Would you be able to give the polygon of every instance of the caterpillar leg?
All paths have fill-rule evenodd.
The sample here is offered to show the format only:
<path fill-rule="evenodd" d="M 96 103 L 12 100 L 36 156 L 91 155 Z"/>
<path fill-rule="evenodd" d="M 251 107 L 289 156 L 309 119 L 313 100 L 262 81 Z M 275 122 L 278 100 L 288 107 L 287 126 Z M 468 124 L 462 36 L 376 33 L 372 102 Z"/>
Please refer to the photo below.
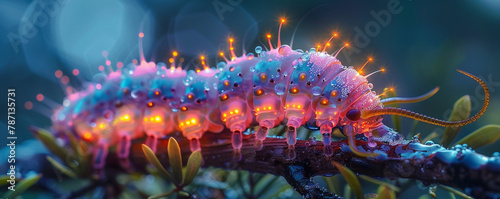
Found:
<path fill-rule="evenodd" d="M 372 152 L 365 152 L 361 151 L 357 148 L 356 143 L 355 137 L 356 133 L 353 126 L 349 125 L 345 125 L 343 129 L 347 137 L 349 147 L 354 154 L 361 157 L 375 157 L 379 155 L 381 155 L 380 154 Z"/>
<path fill-rule="evenodd" d="M 243 140 L 243 136 L 241 131 L 237 130 L 234 130 L 232 134 L 232 145 L 234 152 L 234 154 L 233 159 L 237 161 L 241 160 L 241 151 Z"/>
<path fill-rule="evenodd" d="M 129 155 L 130 151 L 131 143 L 131 137 L 128 135 L 122 135 L 119 142 L 117 152 L 118 150 L 118 157 L 121 159 L 127 159 Z"/>
<path fill-rule="evenodd" d="M 255 146 L 256 150 L 261 150 L 263 145 L 263 142 L 266 138 L 268 134 L 269 130 L 269 128 L 271 128 L 274 126 L 272 122 L 268 120 L 264 120 L 259 124 L 260 126 L 259 130 L 257 130 L 256 134 L 255 132 L 256 140 Z"/>
<path fill-rule="evenodd" d="M 329 156 L 333 155 L 333 151 L 330 146 L 331 142 L 331 137 L 332 127 L 329 125 L 325 124 L 325 125 L 320 126 L 320 132 L 322 135 L 323 136 L 324 150 L 325 155 Z"/>
<path fill-rule="evenodd" d="M 100 143 L 95 147 L 98 147 L 94 150 L 93 155 L 93 166 L 94 170 L 98 171 L 103 169 L 105 164 L 105 162 L 108 152 L 108 145 L 104 143 Z"/>
<path fill-rule="evenodd" d="M 289 150 L 290 149 L 294 149 L 297 139 L 297 128 L 299 128 L 301 124 L 301 119 L 294 117 L 293 117 L 289 119 L 287 125 L 287 129 L 286 138 Z"/>
<path fill-rule="evenodd" d="M 153 152 L 156 152 L 157 146 L 158 136 L 157 136 L 154 134 L 150 134 L 149 136 L 148 134 L 145 144 L 149 147 L 150 147 Z"/>
<path fill-rule="evenodd" d="M 190 139 L 190 146 L 191 152 L 197 151 L 201 151 L 201 146 L 199 140 L 199 138 L 194 138 L 196 137 Z"/>

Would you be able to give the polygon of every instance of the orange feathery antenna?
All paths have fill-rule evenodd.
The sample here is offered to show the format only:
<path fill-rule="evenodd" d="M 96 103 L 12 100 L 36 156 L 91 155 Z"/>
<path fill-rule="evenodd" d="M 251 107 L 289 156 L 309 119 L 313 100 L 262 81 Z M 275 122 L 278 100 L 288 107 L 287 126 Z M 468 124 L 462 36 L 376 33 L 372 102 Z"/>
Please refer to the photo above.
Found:
<path fill-rule="evenodd" d="M 229 40 L 229 47 L 231 58 L 231 60 L 236 58 L 236 55 L 235 54 L 233 45 L 234 39 L 230 37 Z"/>
<path fill-rule="evenodd" d="M 382 96 L 386 96 L 384 95 L 389 92 L 394 92 L 395 91 L 394 87 L 390 87 L 385 89 L 384 90 L 382 93 L 378 95 L 378 97 Z"/>
<path fill-rule="evenodd" d="M 220 51 L 219 54 L 225 61 L 225 62 L 229 62 L 229 60 L 225 57 L 224 52 Z"/>
<path fill-rule="evenodd" d="M 350 44 L 346 42 L 345 44 L 344 42 L 344 44 L 337 52 L 334 56 L 336 58 L 341 51 L 346 47 L 349 47 Z"/>
<path fill-rule="evenodd" d="M 420 96 L 414 97 L 394 97 L 383 99 L 381 101 L 384 106 L 391 104 L 402 103 L 414 103 L 422 101 L 429 98 L 439 91 L 439 87 L 435 87 L 435 88 L 427 93 Z"/>
<path fill-rule="evenodd" d="M 282 25 L 285 23 L 285 18 L 281 18 L 280 21 L 280 23 L 278 33 L 278 40 L 277 47 L 279 48 L 281 46 L 281 42 L 280 37 Z"/>
<path fill-rule="evenodd" d="M 372 59 L 374 58 L 370 57 L 368 59 L 362 66 L 358 71 L 358 73 L 362 74 L 363 72 L 364 67 L 370 62 L 374 60 Z"/>
<path fill-rule="evenodd" d="M 447 127 L 454 127 L 466 125 L 478 119 L 486 110 L 489 103 L 489 90 L 486 84 L 479 78 L 471 74 L 461 70 L 456 70 L 465 75 L 470 77 L 479 83 L 483 89 L 485 93 L 485 97 L 483 105 L 480 111 L 474 116 L 464 120 L 458 121 L 447 121 L 438 119 L 428 116 L 410 111 L 405 109 L 392 107 L 384 107 L 379 109 L 371 110 L 364 110 L 361 114 L 361 118 L 365 119 L 376 116 L 387 115 L 396 115 L 405 117 L 420 121 L 431 124 Z"/>
<path fill-rule="evenodd" d="M 338 33 L 334 32 L 330 38 L 325 45 L 322 51 L 323 52 L 325 52 L 327 47 L 331 46 L 330 41 L 331 43 L 331 41 L 334 37 L 338 37 Z M 319 44 L 318 46 L 318 51 L 319 49 Z"/>
<path fill-rule="evenodd" d="M 266 36 L 270 47 L 270 50 L 273 50 L 273 47 L 271 41 L 271 34 L 267 34 Z"/>

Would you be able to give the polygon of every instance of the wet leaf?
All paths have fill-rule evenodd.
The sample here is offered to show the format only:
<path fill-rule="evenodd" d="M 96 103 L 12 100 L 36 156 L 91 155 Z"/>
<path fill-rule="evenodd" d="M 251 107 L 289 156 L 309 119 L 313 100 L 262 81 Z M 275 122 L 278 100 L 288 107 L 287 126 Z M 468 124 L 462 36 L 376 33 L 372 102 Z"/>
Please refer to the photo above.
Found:
<path fill-rule="evenodd" d="M 183 185 L 187 185 L 191 184 L 197 173 L 202 163 L 202 157 L 201 152 L 197 151 L 195 151 L 189 156 L 185 172 L 184 177 Z"/>
<path fill-rule="evenodd" d="M 331 192 L 336 193 L 340 193 L 341 189 L 339 185 L 339 183 L 338 176 L 333 176 L 329 177 L 323 177 L 324 180 L 327 185 L 328 190 Z"/>
<path fill-rule="evenodd" d="M 1 176 L 0 177 L 0 187 L 1 187 L 9 183 L 7 180 L 10 180 L 10 176 L 8 175 L 3 175 Z M 17 182 L 17 177 L 16 180 Z"/>
<path fill-rule="evenodd" d="M 458 121 L 466 119 L 470 116 L 471 108 L 471 102 L 470 97 L 469 95 L 465 95 L 459 99 L 455 102 L 454 107 L 449 118 L 449 121 Z M 448 147 L 452 142 L 455 138 L 459 131 L 460 131 L 461 127 L 447 127 L 444 132 L 441 141 L 441 145 L 445 146 L 443 147 Z"/>
<path fill-rule="evenodd" d="M 423 139 L 422 138 L 421 143 L 424 143 L 433 139 L 439 136 L 439 133 L 435 131 L 433 132 L 428 135 Z"/>
<path fill-rule="evenodd" d="M 363 199 L 363 195 L 364 195 L 360 184 L 356 176 L 349 168 L 345 167 L 334 161 L 332 161 L 332 162 L 342 175 L 346 181 L 349 185 L 357 199 Z"/>
<path fill-rule="evenodd" d="M 168 150 L 169 162 L 172 169 L 172 173 L 174 177 L 178 182 L 182 182 L 182 158 L 180 148 L 177 142 L 172 136 L 169 140 L 168 146 Z"/>
<path fill-rule="evenodd" d="M 180 191 L 179 190 L 178 195 L 184 197 L 189 197 L 189 193 L 188 193 L 184 191 Z"/>
<path fill-rule="evenodd" d="M 34 127 L 30 127 L 30 129 L 35 137 L 42 142 L 49 151 L 53 154 L 54 154 L 63 160 L 66 160 L 67 155 L 66 150 L 59 146 L 56 141 L 54 136 L 50 132 L 40 128 Z"/>
<path fill-rule="evenodd" d="M 254 192 L 257 197 L 258 198 L 264 194 L 269 188 L 273 186 L 273 184 L 279 177 L 280 176 L 275 176 L 270 174 L 266 174 L 268 175 L 264 175 L 261 179 L 260 178 L 257 182 L 254 187 L 255 192 Z"/>
<path fill-rule="evenodd" d="M 398 187 L 383 181 L 373 178 L 363 175 L 359 175 L 360 178 L 367 181 L 372 183 L 375 184 L 382 186 L 385 186 L 393 190 L 394 191 L 399 192 L 400 190 L 400 188 Z"/>
<path fill-rule="evenodd" d="M 148 197 L 148 199 L 155 199 L 165 197 L 170 195 L 174 193 L 175 193 L 175 189 L 161 194 L 160 194 Z"/>
<path fill-rule="evenodd" d="M 460 191 L 450 187 L 442 185 L 439 185 L 439 189 L 440 188 L 449 192 L 452 194 L 458 195 L 459 196 L 463 198 L 470 199 L 471 199 L 473 198 L 469 196 L 464 193 L 463 193 Z"/>
<path fill-rule="evenodd" d="M 80 158 L 82 154 L 82 151 L 80 146 L 79 143 L 75 137 L 71 132 L 67 132 L 66 134 L 67 134 L 70 145 L 70 146 L 72 149 L 78 156 Z"/>
<path fill-rule="evenodd" d="M 52 158 L 53 157 L 47 156 L 47 159 L 55 168 L 63 173 L 68 176 L 72 178 L 77 178 L 78 176 L 74 171 L 62 164 Z"/>
<path fill-rule="evenodd" d="M 166 177 L 172 182 L 177 185 L 178 183 L 176 179 L 164 168 L 153 151 L 146 145 L 144 144 L 142 144 L 142 148 L 145 155 L 149 162 Z"/>
<path fill-rule="evenodd" d="M 19 195 L 20 195 L 30 187 L 39 181 L 39 179 L 43 176 L 40 174 L 36 175 L 34 175 L 26 178 L 20 181 L 16 184 L 15 191 L 9 191 L 3 196 L 6 198 L 14 198 Z"/>
<path fill-rule="evenodd" d="M 436 193 L 435 193 L 437 189 L 437 186 L 433 185 L 431 186 L 429 186 L 428 189 L 428 193 L 432 198 L 436 199 Z"/>
<path fill-rule="evenodd" d="M 387 186 L 383 185 L 378 187 L 378 195 L 377 199 L 396 199 L 396 195 L 392 189 Z"/>
<path fill-rule="evenodd" d="M 500 137 L 500 125 L 487 125 L 473 132 L 456 143 L 455 144 L 455 145 L 460 144 L 466 144 L 474 149 L 476 149 L 493 143 L 497 141 Z"/>

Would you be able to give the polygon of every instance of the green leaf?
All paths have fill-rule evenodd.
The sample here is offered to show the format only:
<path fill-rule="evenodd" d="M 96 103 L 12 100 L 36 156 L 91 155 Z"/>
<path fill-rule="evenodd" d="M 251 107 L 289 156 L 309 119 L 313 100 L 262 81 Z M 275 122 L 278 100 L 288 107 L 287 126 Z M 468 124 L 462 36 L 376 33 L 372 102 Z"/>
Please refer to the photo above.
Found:
<path fill-rule="evenodd" d="M 453 194 L 455 194 L 463 198 L 470 199 L 471 199 L 473 198 L 469 196 L 464 193 L 462 193 L 462 192 L 450 187 L 442 185 L 439 185 L 439 188 L 443 189 Z"/>
<path fill-rule="evenodd" d="M 176 179 L 164 168 L 153 151 L 146 145 L 144 144 L 142 144 L 142 148 L 145 155 L 149 162 L 157 169 L 166 177 L 176 185 L 178 185 L 178 183 Z"/>
<path fill-rule="evenodd" d="M 81 148 L 79 144 L 79 143 L 75 137 L 71 132 L 68 132 L 66 133 L 70 142 L 69 141 L 70 145 L 70 146 L 74 152 L 78 155 L 78 158 L 81 158 L 82 152 Z"/>
<path fill-rule="evenodd" d="M 433 139 L 439 136 L 439 133 L 435 131 L 433 132 L 428 135 L 423 139 L 422 139 L 421 143 L 424 143 Z"/>
<path fill-rule="evenodd" d="M 340 193 L 341 189 L 339 185 L 340 185 L 339 181 L 338 176 L 332 176 L 330 177 L 323 177 L 324 180 L 327 185 L 328 190 L 331 192 L 336 193 Z"/>
<path fill-rule="evenodd" d="M 200 151 L 195 151 L 189 156 L 186 168 L 184 175 L 184 180 L 182 184 L 184 185 L 188 185 L 191 184 L 196 175 L 198 171 L 201 166 L 202 162 L 202 156 Z"/>
<path fill-rule="evenodd" d="M 466 144 L 474 149 L 476 149 L 493 143 L 497 141 L 500 137 L 500 125 L 487 125 L 473 132 L 456 143 L 455 144 L 455 145 L 460 144 Z"/>
<path fill-rule="evenodd" d="M 257 198 L 261 198 L 259 197 L 265 194 L 264 193 L 269 190 L 269 188 L 273 187 L 274 183 L 279 179 L 279 176 L 275 176 L 270 174 L 266 174 L 268 175 L 264 175 L 261 179 L 260 178 L 254 186 L 254 194 Z"/>
<path fill-rule="evenodd" d="M 36 175 L 29 177 L 22 180 L 18 183 L 17 184 L 15 188 L 15 191 L 10 191 L 10 190 L 3 196 L 6 198 L 14 198 L 19 195 L 23 193 L 25 191 L 30 187 L 39 181 L 39 179 L 43 176 L 40 174 Z"/>
<path fill-rule="evenodd" d="M 74 171 L 62 164 L 52 158 L 53 157 L 47 156 L 47 160 L 58 170 L 70 177 L 73 178 L 77 178 L 78 176 Z"/>
<path fill-rule="evenodd" d="M 160 194 L 148 197 L 148 199 L 155 199 L 165 197 L 170 195 L 174 193 L 175 193 L 175 189 L 161 194 Z"/>
<path fill-rule="evenodd" d="M 3 175 L 1 176 L 0 177 L 0 187 L 1 187 L 9 183 L 7 180 L 10 180 L 10 176 L 8 175 Z M 18 181 L 17 179 L 16 177 L 16 181 Z"/>
<path fill-rule="evenodd" d="M 169 140 L 168 146 L 168 150 L 169 162 L 172 169 L 172 173 L 174 177 L 178 182 L 182 182 L 182 158 L 180 148 L 176 140 L 172 137 Z"/>
<path fill-rule="evenodd" d="M 469 118 L 471 110 L 471 102 L 470 97 L 469 95 L 465 95 L 459 99 L 455 102 L 454 107 L 449 118 L 449 121 L 457 121 L 464 120 L 468 118 Z M 448 147 L 452 142 L 462 127 L 447 127 L 444 132 L 441 141 L 441 145 L 445 146 L 443 147 Z"/>
<path fill-rule="evenodd" d="M 363 199 L 363 195 L 364 195 L 360 184 L 356 176 L 349 168 L 345 167 L 334 161 L 332 161 L 332 162 L 342 175 L 346 181 L 349 185 L 357 199 Z"/>
<path fill-rule="evenodd" d="M 399 192 L 400 190 L 400 188 L 398 187 L 383 181 L 376 179 L 363 175 L 359 175 L 360 178 L 367 181 L 380 186 L 385 186 L 393 190 L 394 191 Z"/>
<path fill-rule="evenodd" d="M 377 199 L 396 199 L 396 195 L 392 189 L 387 186 L 383 185 L 378 187 L 378 195 Z"/>
<path fill-rule="evenodd" d="M 66 160 L 67 155 L 66 150 L 59 146 L 56 141 L 54 136 L 50 132 L 40 128 L 36 127 L 30 127 L 30 129 L 35 137 L 42 142 L 51 153 L 54 154 L 63 160 Z"/>

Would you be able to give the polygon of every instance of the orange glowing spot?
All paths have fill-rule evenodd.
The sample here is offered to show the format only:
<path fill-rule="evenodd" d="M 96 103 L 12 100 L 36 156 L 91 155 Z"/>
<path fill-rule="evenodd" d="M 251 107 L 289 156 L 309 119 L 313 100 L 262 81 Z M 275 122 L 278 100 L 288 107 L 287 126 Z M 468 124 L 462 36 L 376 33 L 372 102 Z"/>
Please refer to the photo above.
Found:
<path fill-rule="evenodd" d="M 184 107 L 181 107 L 182 112 L 183 111 L 187 111 L 188 110 L 187 107 L 183 106 Z"/>
<path fill-rule="evenodd" d="M 158 95 L 159 97 L 160 93 L 159 91 L 155 91 L 154 93 L 157 97 Z"/>
<path fill-rule="evenodd" d="M 233 111 L 230 111 L 230 115 L 234 114 L 233 113 Z"/>
<path fill-rule="evenodd" d="M 336 90 L 333 90 L 331 93 L 332 98 L 333 97 L 336 97 L 338 93 Z"/>
<path fill-rule="evenodd" d="M 195 119 L 191 119 L 191 123 L 194 124 L 196 123 L 196 120 Z"/>
<path fill-rule="evenodd" d="M 285 19 L 283 17 L 281 20 L 281 23 L 285 23 Z"/>
<path fill-rule="evenodd" d="M 153 107 L 154 103 L 152 102 L 148 102 L 147 106 L 149 107 Z"/>
<path fill-rule="evenodd" d="M 224 112 L 223 117 L 227 117 L 227 114 L 225 113 Z"/>
<path fill-rule="evenodd" d="M 305 80 L 307 75 L 305 73 L 301 73 L 299 78 L 302 82 L 303 81 Z"/>
<path fill-rule="evenodd" d="M 228 95 L 226 94 L 224 94 L 220 97 L 221 101 L 224 101 L 228 99 Z"/>
<path fill-rule="evenodd" d="M 263 89 L 259 88 L 261 89 L 257 89 L 255 92 L 255 95 L 258 96 L 262 95 L 264 93 Z"/>
<path fill-rule="evenodd" d="M 189 94 L 188 97 L 188 99 L 193 99 L 193 95 L 191 94 Z"/>
<path fill-rule="evenodd" d="M 257 108 L 256 110 L 257 112 L 260 111 L 260 108 Z"/>
<path fill-rule="evenodd" d="M 184 122 L 183 124 L 181 121 L 180 126 L 184 126 Z"/>
<path fill-rule="evenodd" d="M 173 63 L 174 61 L 174 59 L 173 58 L 169 58 L 169 63 Z"/>
<path fill-rule="evenodd" d="M 239 114 L 239 110 L 237 108 L 234 112 L 237 114 L 238 112 Z"/>
<path fill-rule="evenodd" d="M 177 51 L 173 51 L 173 53 L 172 53 L 174 57 L 178 56 L 178 52 Z"/>
<path fill-rule="evenodd" d="M 321 46 L 319 45 L 317 45 L 317 49 L 320 49 Z"/>
<path fill-rule="evenodd" d="M 88 132 L 86 132 L 85 134 L 84 132 L 83 138 L 86 140 L 91 140 L 92 138 L 92 134 Z"/>
<path fill-rule="evenodd" d="M 144 37 L 144 33 L 140 32 L 139 35 L 140 38 L 143 38 Z"/>
<path fill-rule="evenodd" d="M 266 107 L 263 107 L 263 110 L 266 110 Z"/>
<path fill-rule="evenodd" d="M 229 80 L 225 80 L 224 83 L 225 86 L 229 86 L 229 82 L 230 84 Z"/>
<path fill-rule="evenodd" d="M 373 61 L 373 58 L 370 57 L 368 60 L 369 61 Z"/>
<path fill-rule="evenodd" d="M 296 107 L 300 109 L 301 107 L 301 105 L 299 105 Z"/>
<path fill-rule="evenodd" d="M 187 120 L 186 125 L 190 125 L 190 121 L 188 121 Z"/>
<path fill-rule="evenodd" d="M 266 36 L 269 40 L 271 38 L 271 34 L 267 34 Z"/>
<path fill-rule="evenodd" d="M 324 105 L 328 105 L 329 104 L 329 100 L 325 98 L 321 100 L 321 104 Z"/>
<path fill-rule="evenodd" d="M 293 94 L 295 94 L 299 92 L 299 89 L 296 87 L 292 87 L 294 88 L 291 88 L 290 92 Z"/>
<path fill-rule="evenodd" d="M 223 57 L 225 55 L 223 54 L 225 53 L 221 52 L 218 54 Z"/>
<path fill-rule="evenodd" d="M 265 80 L 267 78 L 266 74 L 262 73 L 264 74 L 261 74 L 260 78 L 262 79 L 260 80 Z"/>
<path fill-rule="evenodd" d="M 203 56 L 201 56 L 200 59 L 203 60 L 206 58 Z"/>
<path fill-rule="evenodd" d="M 229 42 L 234 42 L 234 39 L 233 38 L 229 38 Z"/>
<path fill-rule="evenodd" d="M 350 44 L 349 43 L 345 43 L 344 46 L 348 47 Z"/>
<path fill-rule="evenodd" d="M 272 107 L 270 106 L 267 108 L 270 110 L 272 110 Z"/>
<path fill-rule="evenodd" d="M 38 101 L 43 101 L 44 97 L 44 95 L 42 94 L 38 94 L 37 93 L 36 98 Z"/>
<path fill-rule="evenodd" d="M 61 70 L 57 70 L 55 71 L 55 75 L 57 78 L 61 78 L 63 74 Z"/>
<path fill-rule="evenodd" d="M 334 33 L 333 36 L 336 37 L 338 36 L 338 33 Z"/>
<path fill-rule="evenodd" d="M 325 44 L 328 46 L 331 46 L 331 44 L 329 43 Z"/>
<path fill-rule="evenodd" d="M 100 123 L 99 126 L 100 129 L 102 129 L 106 128 L 106 125 L 104 123 Z"/>
<path fill-rule="evenodd" d="M 233 51 L 234 49 L 234 47 L 230 47 L 230 50 Z"/>
<path fill-rule="evenodd" d="M 380 70 L 381 72 L 385 72 L 387 70 L 385 68 L 381 68 Z"/>

